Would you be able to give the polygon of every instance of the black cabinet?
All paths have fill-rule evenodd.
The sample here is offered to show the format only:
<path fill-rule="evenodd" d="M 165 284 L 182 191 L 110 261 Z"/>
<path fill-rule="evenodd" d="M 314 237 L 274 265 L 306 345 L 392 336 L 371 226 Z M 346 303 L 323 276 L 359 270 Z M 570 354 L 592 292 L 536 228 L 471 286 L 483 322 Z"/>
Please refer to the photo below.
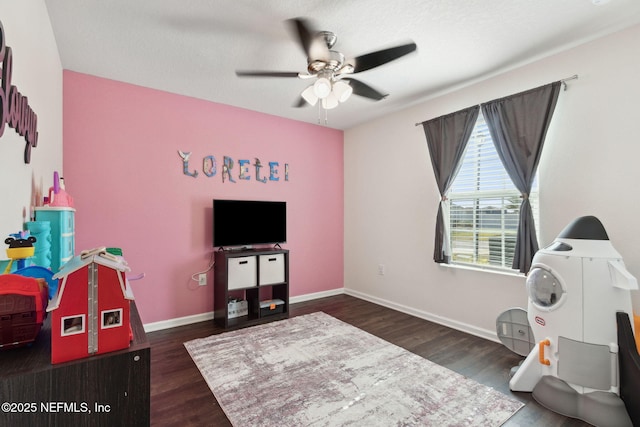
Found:
<path fill-rule="evenodd" d="M 132 302 L 130 320 L 134 339 L 129 348 L 113 352 L 54 365 L 51 364 L 50 319 L 46 320 L 36 340 L 31 346 L 0 351 L 0 426 L 150 426 L 150 347 L 134 302 Z"/>
<path fill-rule="evenodd" d="M 216 324 L 226 328 L 242 327 L 265 322 L 287 318 L 289 310 L 289 251 L 284 249 L 256 249 L 239 251 L 222 250 L 215 252 L 214 283 L 214 320 Z M 229 306 L 230 299 L 240 301 L 235 305 L 241 308 L 239 314 L 235 308 L 230 313 Z"/>

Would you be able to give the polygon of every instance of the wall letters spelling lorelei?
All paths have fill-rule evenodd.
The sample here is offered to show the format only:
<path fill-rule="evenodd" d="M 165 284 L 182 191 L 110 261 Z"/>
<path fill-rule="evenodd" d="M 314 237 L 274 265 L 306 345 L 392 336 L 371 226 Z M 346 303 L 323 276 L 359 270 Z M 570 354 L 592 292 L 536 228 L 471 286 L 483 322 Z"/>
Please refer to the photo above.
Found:
<path fill-rule="evenodd" d="M 26 139 L 26 144 L 24 154 L 24 163 L 30 163 L 31 147 L 36 147 L 38 142 L 37 121 L 37 116 L 28 104 L 28 98 L 22 95 L 15 86 L 11 85 L 12 73 L 12 51 L 10 47 L 6 46 L 3 26 L 0 20 L 0 62 L 1 74 L 0 97 L 0 138 L 3 134 L 6 123 Z"/>
<path fill-rule="evenodd" d="M 255 180 L 262 183 L 269 181 L 279 181 L 280 177 L 279 162 L 268 162 L 268 179 L 266 171 L 261 170 L 266 167 L 257 157 L 252 165 L 249 160 L 243 159 L 237 161 L 238 166 L 237 171 L 238 180 L 251 180 L 251 169 L 253 169 Z M 224 156 L 223 159 L 221 175 L 222 181 L 228 180 L 229 182 L 236 183 L 233 171 L 235 164 L 231 157 Z M 216 159 L 213 155 L 208 155 L 203 158 L 203 166 L 202 170 L 205 175 L 210 178 L 216 175 L 218 170 Z M 199 175 L 197 170 L 189 171 L 189 158 L 192 152 L 185 152 L 178 150 L 178 153 L 182 159 L 183 163 L 183 174 L 195 178 Z M 289 166 L 286 162 L 284 165 L 284 181 L 289 181 Z"/>

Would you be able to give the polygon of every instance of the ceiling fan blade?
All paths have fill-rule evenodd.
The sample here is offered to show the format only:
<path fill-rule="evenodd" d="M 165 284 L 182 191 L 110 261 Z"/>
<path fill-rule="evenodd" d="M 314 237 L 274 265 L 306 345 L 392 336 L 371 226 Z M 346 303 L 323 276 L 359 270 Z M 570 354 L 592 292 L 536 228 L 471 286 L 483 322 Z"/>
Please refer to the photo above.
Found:
<path fill-rule="evenodd" d="M 266 71 L 236 71 L 236 75 L 240 77 L 295 77 L 299 77 L 299 72 L 288 72 Z"/>
<path fill-rule="evenodd" d="M 309 26 L 308 21 L 302 18 L 292 18 L 287 21 L 291 27 L 294 34 L 297 38 L 304 51 L 308 56 L 313 37 L 314 31 L 310 30 Z"/>
<path fill-rule="evenodd" d="M 386 98 L 389 94 L 384 94 L 375 89 L 368 85 L 358 80 L 350 78 L 344 78 L 341 80 L 348 80 L 353 90 L 353 94 L 372 99 L 378 101 Z"/>
<path fill-rule="evenodd" d="M 354 70 L 353 73 L 362 72 L 387 63 L 410 53 L 417 49 L 417 45 L 414 42 L 373 52 L 356 57 L 353 61 Z"/>
<path fill-rule="evenodd" d="M 313 29 L 308 20 L 301 18 L 293 18 L 286 21 L 289 23 L 303 50 L 309 60 L 329 60 L 330 56 L 329 50 L 323 37 L 318 32 Z"/>
<path fill-rule="evenodd" d="M 294 108 L 298 108 L 305 107 L 309 105 L 301 95 L 296 102 L 293 105 Z"/>

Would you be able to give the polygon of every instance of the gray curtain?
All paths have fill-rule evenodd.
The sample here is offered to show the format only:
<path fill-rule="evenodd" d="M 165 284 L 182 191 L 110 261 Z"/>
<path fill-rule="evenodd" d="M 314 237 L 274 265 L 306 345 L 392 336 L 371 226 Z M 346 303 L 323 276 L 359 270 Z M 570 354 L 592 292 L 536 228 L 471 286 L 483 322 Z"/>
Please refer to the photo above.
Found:
<path fill-rule="evenodd" d="M 513 267 L 524 273 L 529 271 L 533 256 L 538 249 L 538 245 L 529 195 L 542 150 L 545 138 L 558 98 L 561 82 L 558 81 L 541 87 L 490 102 L 482 105 L 482 111 L 498 154 L 504 166 L 517 189 L 522 193 L 522 199 Z"/>
<path fill-rule="evenodd" d="M 448 263 L 450 254 L 446 253 L 444 244 L 448 239 L 443 212 L 443 202 L 446 200 L 445 196 L 453 181 L 460 166 L 461 159 L 479 113 L 479 106 L 475 106 L 466 109 L 430 120 L 422 123 L 438 188 L 441 196 L 436 219 L 434 255 L 434 261 L 438 263 Z"/>

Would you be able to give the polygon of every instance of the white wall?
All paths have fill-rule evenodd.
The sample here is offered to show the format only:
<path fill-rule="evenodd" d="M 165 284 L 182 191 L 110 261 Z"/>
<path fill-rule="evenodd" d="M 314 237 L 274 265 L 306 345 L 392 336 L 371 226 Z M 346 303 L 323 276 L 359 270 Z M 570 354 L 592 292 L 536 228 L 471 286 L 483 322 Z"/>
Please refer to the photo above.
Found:
<path fill-rule="evenodd" d="M 23 159 L 25 144 L 25 139 L 7 125 L 0 139 L 0 238 L 0 259 L 6 259 L 5 249 L 1 249 L 5 238 L 8 234 L 22 230 L 24 221 L 28 220 L 33 197 L 37 191 L 47 191 L 52 184 L 53 170 L 62 171 L 62 68 L 45 3 L 41 0 L 0 0 L 0 20 L 4 28 L 5 43 L 12 48 L 13 54 L 12 84 L 16 86 L 22 95 L 27 97 L 29 105 L 37 115 L 38 145 L 31 150 L 31 164 L 25 164 Z"/>
<path fill-rule="evenodd" d="M 640 181 L 640 139 L 637 132 L 640 115 L 640 57 L 636 52 L 640 39 L 640 25 L 426 102 L 345 132 L 345 287 L 348 292 L 484 336 L 495 338 L 495 319 L 503 310 L 516 306 L 526 308 L 527 300 L 523 277 L 442 267 L 432 261 L 435 219 L 439 197 L 422 128 L 414 124 L 476 104 L 529 89 L 577 74 L 580 79 L 568 82 L 568 90 L 561 92 L 543 152 L 539 172 L 541 198 L 540 243 L 546 246 L 571 220 L 584 215 L 595 215 L 602 221 L 614 246 L 622 255 L 631 273 L 640 278 L 640 228 L 637 209 Z M 378 275 L 378 264 L 385 264 L 385 276 Z M 634 301 L 636 312 L 640 306 Z"/>

